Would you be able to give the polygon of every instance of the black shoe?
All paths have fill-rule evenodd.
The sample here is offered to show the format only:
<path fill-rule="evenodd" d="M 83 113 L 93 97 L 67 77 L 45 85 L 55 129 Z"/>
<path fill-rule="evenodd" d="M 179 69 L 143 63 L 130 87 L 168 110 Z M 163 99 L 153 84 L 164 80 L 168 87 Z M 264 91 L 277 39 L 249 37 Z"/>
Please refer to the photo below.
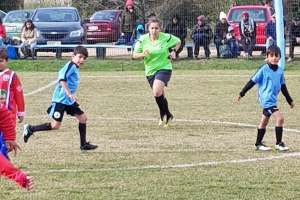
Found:
<path fill-rule="evenodd" d="M 174 116 L 170 113 L 168 113 L 166 117 L 166 125 L 168 125 L 168 124 L 172 119 L 173 121 Z"/>
<path fill-rule="evenodd" d="M 83 150 L 93 150 L 97 148 L 99 146 L 91 144 L 88 142 L 87 142 L 82 146 L 80 146 L 80 149 Z"/>
<path fill-rule="evenodd" d="M 25 143 L 27 143 L 28 140 L 31 135 L 33 135 L 33 131 L 31 131 L 31 125 L 27 124 L 25 124 L 23 128 L 23 138 Z"/>

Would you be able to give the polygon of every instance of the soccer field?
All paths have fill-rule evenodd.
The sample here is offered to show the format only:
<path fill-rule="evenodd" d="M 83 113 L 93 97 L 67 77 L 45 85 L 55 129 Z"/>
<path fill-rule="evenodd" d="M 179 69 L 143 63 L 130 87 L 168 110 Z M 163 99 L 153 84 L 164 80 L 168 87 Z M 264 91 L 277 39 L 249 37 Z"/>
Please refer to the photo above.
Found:
<path fill-rule="evenodd" d="M 175 119 L 169 128 L 158 127 L 158 109 L 142 71 L 136 72 L 103 72 L 81 73 L 81 81 L 78 96 L 81 107 L 86 113 L 88 118 L 87 139 L 100 146 L 94 151 L 82 153 L 79 149 L 78 123 L 72 117 L 65 117 L 61 130 L 36 133 L 25 145 L 22 139 L 22 125 L 18 125 L 18 140 L 23 150 L 15 157 L 11 155 L 12 161 L 34 177 L 35 187 L 32 192 L 18 190 L 14 183 L 0 178 L 0 199 L 37 200 L 45 199 L 54 200 L 76 199 L 107 200 L 120 199 L 198 199 L 219 200 L 231 199 L 300 199 L 300 145 L 300 114 L 298 105 L 300 77 L 300 71 L 286 71 L 286 82 L 291 95 L 295 101 L 295 108 L 291 110 L 280 93 L 279 108 L 284 113 L 285 121 L 284 141 L 291 151 L 281 153 L 274 150 L 269 152 L 257 152 L 254 145 L 256 138 L 256 126 L 260 119 L 262 111 L 257 101 L 256 88 L 251 89 L 239 104 L 235 100 L 241 89 L 255 70 L 232 70 L 174 71 L 167 93 L 169 105 Z M 45 111 L 49 106 L 54 86 L 50 83 L 56 79 L 56 73 L 19 72 L 26 96 L 26 114 L 25 123 L 37 124 L 47 122 L 48 118 Z M 275 143 L 274 121 L 271 120 L 264 142 L 273 148 Z"/>

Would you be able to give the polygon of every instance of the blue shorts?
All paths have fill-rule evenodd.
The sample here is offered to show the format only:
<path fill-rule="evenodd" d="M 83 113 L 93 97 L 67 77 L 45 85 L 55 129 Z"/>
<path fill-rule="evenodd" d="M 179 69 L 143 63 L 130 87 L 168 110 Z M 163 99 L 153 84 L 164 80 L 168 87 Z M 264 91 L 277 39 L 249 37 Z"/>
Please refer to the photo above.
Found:
<path fill-rule="evenodd" d="M 153 87 L 154 80 L 157 79 L 165 83 L 165 86 L 167 86 L 172 74 L 172 70 L 161 70 L 157 71 L 154 75 L 148 76 L 146 77 L 149 83 L 151 88 Z"/>
<path fill-rule="evenodd" d="M 7 159 L 9 159 L 8 155 L 8 151 L 5 141 L 4 136 L 0 131 L 0 154 L 4 155 Z"/>
<path fill-rule="evenodd" d="M 271 115 L 275 112 L 280 110 L 276 107 L 278 106 L 271 106 L 273 107 L 265 108 L 263 110 L 263 115 L 269 118 L 270 116 L 271 118 Z"/>

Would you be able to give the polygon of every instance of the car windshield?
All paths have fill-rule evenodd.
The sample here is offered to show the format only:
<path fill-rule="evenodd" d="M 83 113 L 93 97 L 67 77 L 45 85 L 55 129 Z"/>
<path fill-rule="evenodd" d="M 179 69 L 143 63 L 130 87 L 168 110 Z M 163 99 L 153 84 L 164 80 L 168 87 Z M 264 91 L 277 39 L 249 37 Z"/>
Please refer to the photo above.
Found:
<path fill-rule="evenodd" d="M 228 21 L 239 22 L 241 21 L 243 12 L 245 12 L 249 13 L 250 18 L 251 18 L 256 22 L 263 22 L 267 21 L 266 16 L 265 9 L 234 9 L 230 14 L 228 17 Z"/>
<path fill-rule="evenodd" d="M 37 10 L 36 14 L 34 16 L 33 21 L 36 22 L 75 22 L 79 21 L 79 20 L 78 16 L 75 10 L 67 9 L 44 9 L 40 10 Z"/>
<path fill-rule="evenodd" d="M 32 11 L 19 11 L 17 12 L 9 12 L 5 17 L 3 20 L 4 23 L 22 23 L 26 21 L 28 19 L 29 19 L 32 13 Z"/>
<path fill-rule="evenodd" d="M 92 15 L 90 19 L 93 20 L 107 20 L 111 21 L 115 18 L 115 14 L 116 13 L 107 11 L 103 11 L 99 12 L 96 12 L 96 13 Z"/>

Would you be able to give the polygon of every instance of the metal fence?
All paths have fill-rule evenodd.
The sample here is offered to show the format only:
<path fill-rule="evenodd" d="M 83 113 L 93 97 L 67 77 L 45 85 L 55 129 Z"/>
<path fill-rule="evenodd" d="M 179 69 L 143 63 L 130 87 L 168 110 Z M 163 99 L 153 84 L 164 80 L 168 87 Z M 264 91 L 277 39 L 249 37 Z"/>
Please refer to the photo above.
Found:
<path fill-rule="evenodd" d="M 20 48 L 21 31 L 25 21 L 31 18 L 36 29 L 37 43 L 31 46 L 34 51 L 31 56 L 55 56 L 59 57 L 66 52 L 70 52 L 75 45 L 82 44 L 88 47 L 91 55 L 100 58 L 107 56 L 122 56 L 129 57 L 135 42 L 140 33 L 146 32 L 147 21 L 154 16 L 162 22 L 162 31 L 167 31 L 180 37 L 186 43 L 180 57 L 196 57 L 195 47 L 200 46 L 199 57 L 208 57 L 207 48 L 209 48 L 209 57 L 233 57 L 245 55 L 245 43 L 249 43 L 248 39 L 243 40 L 239 23 L 246 11 L 256 24 L 256 32 L 253 41 L 253 50 L 264 53 L 268 38 L 267 23 L 272 20 L 273 10 L 271 0 L 270 6 L 266 5 L 266 1 L 242 0 L 238 1 L 202 0 L 124 0 L 38 0 L 19 0 L 15 1 L 3 0 L 0 3 L 0 9 L 9 14 L 3 20 L 7 38 L 4 42 L 11 44 L 18 48 L 21 55 L 24 54 L 24 47 Z M 287 46 L 298 46 L 298 39 L 294 42 L 290 41 L 291 24 L 295 24 L 295 19 L 300 16 L 300 0 L 283 0 L 286 36 Z M 231 29 L 236 36 L 237 46 L 237 55 L 230 55 L 229 33 Z M 203 30 L 195 25 L 202 20 L 211 31 L 205 32 L 206 37 L 202 38 L 200 32 L 197 36 L 196 32 Z M 225 17 L 229 23 L 229 27 L 224 26 L 220 21 Z M 23 14 L 20 10 L 30 10 L 31 15 Z M 12 15 L 12 10 L 19 10 L 19 14 Z M 243 5 L 257 5 L 246 7 L 238 7 Z M 134 8 L 132 13 L 128 12 L 130 7 Z M 172 22 L 175 15 L 178 22 Z M 229 55 L 219 55 L 226 54 L 226 50 Z M 45 7 L 49 9 L 40 9 Z M 271 28 L 271 32 L 275 30 Z"/>

